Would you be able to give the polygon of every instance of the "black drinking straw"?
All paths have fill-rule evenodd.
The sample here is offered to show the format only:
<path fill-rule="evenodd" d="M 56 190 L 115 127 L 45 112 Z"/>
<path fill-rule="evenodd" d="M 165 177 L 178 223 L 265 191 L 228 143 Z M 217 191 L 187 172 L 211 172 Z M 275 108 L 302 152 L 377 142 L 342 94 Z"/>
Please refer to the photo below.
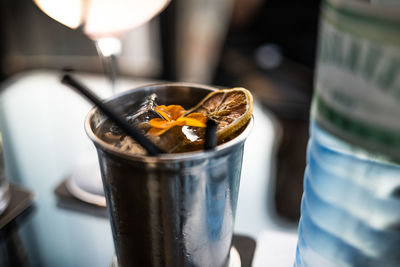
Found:
<path fill-rule="evenodd" d="M 160 154 L 164 152 L 150 141 L 138 130 L 133 126 L 128 123 L 122 116 L 109 107 L 104 103 L 94 94 L 85 86 L 79 82 L 70 75 L 66 73 L 62 78 L 62 83 L 66 84 L 77 90 L 89 100 L 93 103 L 112 121 L 118 126 L 128 135 L 132 138 L 144 148 L 149 154 L 154 156 Z"/>
<path fill-rule="evenodd" d="M 217 145 L 217 125 L 215 121 L 210 119 L 208 119 L 206 125 L 205 140 L 204 145 L 204 149 L 206 150 L 210 150 L 214 149 Z"/>

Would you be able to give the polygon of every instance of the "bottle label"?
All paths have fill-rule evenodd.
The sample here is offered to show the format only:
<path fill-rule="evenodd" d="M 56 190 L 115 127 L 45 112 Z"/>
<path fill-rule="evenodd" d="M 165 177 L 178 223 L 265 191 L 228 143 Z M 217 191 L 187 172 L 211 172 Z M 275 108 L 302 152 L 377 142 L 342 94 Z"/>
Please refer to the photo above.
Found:
<path fill-rule="evenodd" d="M 383 153 L 400 160 L 400 9 L 392 8 L 390 15 L 382 16 L 384 12 L 377 7 L 375 11 L 370 8 L 360 9 L 356 6 L 336 5 L 344 1 L 331 0 L 323 2 L 321 18 L 315 84 L 315 91 L 312 110 L 314 118 L 326 129 L 336 135 L 352 143 L 367 149 Z"/>

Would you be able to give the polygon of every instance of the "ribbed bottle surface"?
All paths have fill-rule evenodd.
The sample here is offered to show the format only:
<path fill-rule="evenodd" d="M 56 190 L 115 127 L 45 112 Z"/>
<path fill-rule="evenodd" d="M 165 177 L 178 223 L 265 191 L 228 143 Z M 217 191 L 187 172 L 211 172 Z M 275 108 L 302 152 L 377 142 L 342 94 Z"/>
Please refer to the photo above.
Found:
<path fill-rule="evenodd" d="M 387 162 L 377 156 L 362 150 L 343 141 L 328 133 L 314 121 L 311 124 L 311 135 L 308 146 L 307 155 L 307 165 L 304 178 L 304 192 L 301 207 L 301 217 L 299 225 L 299 236 L 295 266 L 317 267 L 322 266 L 400 266 L 400 165 Z"/>

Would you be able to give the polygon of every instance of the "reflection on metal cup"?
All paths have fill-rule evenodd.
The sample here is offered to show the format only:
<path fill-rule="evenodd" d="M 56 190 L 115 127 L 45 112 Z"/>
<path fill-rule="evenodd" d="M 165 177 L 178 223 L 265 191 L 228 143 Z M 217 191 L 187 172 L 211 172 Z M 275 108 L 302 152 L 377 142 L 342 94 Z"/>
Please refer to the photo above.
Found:
<path fill-rule="evenodd" d="M 121 151 L 97 137 L 95 133 L 105 119 L 95 107 L 86 118 L 85 129 L 97 148 L 105 193 L 119 266 L 228 266 L 239 186 L 244 142 L 250 131 L 253 121 L 251 121 L 240 135 L 230 141 L 218 146 L 214 150 L 172 154 L 165 154 L 155 157 L 135 155 Z M 106 103 L 123 113 L 139 103 L 147 94 L 156 93 L 161 104 L 180 104 L 187 108 L 193 106 L 214 89 L 208 86 L 178 83 L 171 83 L 146 86 L 116 96 Z"/>
<path fill-rule="evenodd" d="M 8 181 L 6 180 L 6 176 L 4 164 L 3 151 L 3 146 L 1 132 L 0 133 L 0 215 L 4 212 L 7 207 L 10 200 L 9 185 Z"/>

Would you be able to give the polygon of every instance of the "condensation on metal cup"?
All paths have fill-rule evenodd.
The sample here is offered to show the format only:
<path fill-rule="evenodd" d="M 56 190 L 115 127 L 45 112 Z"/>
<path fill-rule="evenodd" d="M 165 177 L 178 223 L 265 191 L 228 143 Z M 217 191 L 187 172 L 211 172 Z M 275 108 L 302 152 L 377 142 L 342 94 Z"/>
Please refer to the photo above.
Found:
<path fill-rule="evenodd" d="M 219 146 L 214 151 L 202 151 L 174 154 L 166 154 L 155 157 L 135 155 L 120 151 L 113 146 L 104 142 L 95 135 L 96 131 L 105 119 L 95 107 L 87 116 L 85 126 L 87 133 L 97 148 L 105 193 L 117 257 L 120 266 L 219 266 L 228 266 L 240 179 L 244 143 L 253 125 L 253 118 L 242 133 L 234 139 Z M 152 93 L 157 93 L 159 104 L 181 104 L 186 108 L 191 108 L 215 88 L 206 86 L 181 83 L 151 85 L 135 89 L 114 97 L 106 103 L 123 114 L 132 110 L 143 101 L 144 97 Z"/>

